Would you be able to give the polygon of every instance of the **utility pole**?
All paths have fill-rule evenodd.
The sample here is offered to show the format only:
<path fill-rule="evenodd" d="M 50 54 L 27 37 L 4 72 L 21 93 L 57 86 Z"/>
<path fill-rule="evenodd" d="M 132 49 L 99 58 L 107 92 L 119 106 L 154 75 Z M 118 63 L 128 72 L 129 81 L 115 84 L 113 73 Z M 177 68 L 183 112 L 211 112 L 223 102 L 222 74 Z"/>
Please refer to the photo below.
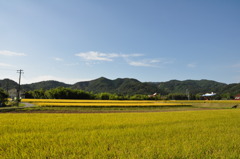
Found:
<path fill-rule="evenodd" d="M 189 91 L 190 90 L 186 89 L 186 95 L 188 99 L 189 100 L 190 100 L 190 96 Z"/>
<path fill-rule="evenodd" d="M 9 79 L 6 79 L 6 90 L 8 94 L 9 88 Z"/>
<path fill-rule="evenodd" d="M 19 83 L 17 93 L 17 104 L 19 107 L 20 97 L 20 89 L 21 79 L 21 75 L 23 72 L 23 70 L 19 69 L 21 70 L 17 70 L 17 73 L 19 73 Z"/>

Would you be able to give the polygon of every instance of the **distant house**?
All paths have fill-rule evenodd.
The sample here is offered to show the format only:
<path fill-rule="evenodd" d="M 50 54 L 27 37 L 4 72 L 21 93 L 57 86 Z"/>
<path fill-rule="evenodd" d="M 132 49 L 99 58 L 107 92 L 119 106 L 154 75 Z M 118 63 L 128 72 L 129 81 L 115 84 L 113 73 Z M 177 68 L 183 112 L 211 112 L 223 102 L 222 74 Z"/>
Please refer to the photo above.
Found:
<path fill-rule="evenodd" d="M 155 93 L 151 95 L 148 95 L 148 97 L 152 98 L 157 96 L 159 94 Z"/>
<path fill-rule="evenodd" d="M 239 94 L 235 96 L 235 100 L 240 100 L 240 94 Z"/>
<path fill-rule="evenodd" d="M 18 93 L 17 95 L 17 89 L 12 89 L 8 91 L 9 97 L 10 98 L 14 99 L 17 98 Z M 21 90 L 20 93 L 20 97 L 21 99 L 25 98 L 25 94 L 24 91 Z"/>

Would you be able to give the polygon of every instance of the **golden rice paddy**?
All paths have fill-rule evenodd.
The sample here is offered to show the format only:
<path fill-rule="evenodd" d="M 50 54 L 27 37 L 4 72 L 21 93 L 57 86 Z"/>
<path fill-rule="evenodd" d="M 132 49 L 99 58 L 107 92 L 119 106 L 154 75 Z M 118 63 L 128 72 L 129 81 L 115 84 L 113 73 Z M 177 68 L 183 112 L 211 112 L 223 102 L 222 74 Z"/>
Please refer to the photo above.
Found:
<path fill-rule="evenodd" d="M 173 106 L 178 107 L 184 106 L 201 105 L 226 105 L 230 106 L 234 104 L 240 104 L 240 100 L 81 100 L 61 99 L 22 99 L 22 103 L 23 102 L 31 103 L 37 106 L 60 106 L 58 107 L 67 106 L 77 106 L 81 107 L 88 106 L 92 106 L 96 107 L 98 106 L 105 107 L 114 106 L 119 107 L 117 106 L 126 107 L 137 106 L 141 107 L 154 106 L 165 107 L 163 106 L 169 107 Z"/>
<path fill-rule="evenodd" d="M 123 159 L 134 158 L 144 159 L 161 158 L 195 158 L 199 159 L 206 158 L 218 159 L 233 158 L 240 158 L 240 139 L 239 135 L 240 129 L 240 109 L 227 109 L 223 110 L 193 111 L 146 113 L 90 113 L 86 114 L 66 113 L 10 113 L 0 114 L 0 159 L 47 159 L 58 159 L 95 158 L 99 159 L 106 158 L 119 158 Z"/>
<path fill-rule="evenodd" d="M 22 102 L 27 102 L 32 103 L 38 106 L 107 106 L 125 106 L 123 107 L 132 106 L 191 106 L 191 104 L 176 103 L 174 102 L 172 103 L 161 101 L 134 100 L 80 100 L 54 99 L 22 99 Z"/>

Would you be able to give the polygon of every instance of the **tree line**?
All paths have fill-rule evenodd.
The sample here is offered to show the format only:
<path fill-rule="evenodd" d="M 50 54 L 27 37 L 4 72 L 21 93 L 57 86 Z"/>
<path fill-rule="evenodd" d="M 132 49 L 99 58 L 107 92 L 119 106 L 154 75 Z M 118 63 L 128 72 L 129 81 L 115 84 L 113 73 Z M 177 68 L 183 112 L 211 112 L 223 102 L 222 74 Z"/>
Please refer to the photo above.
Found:
<path fill-rule="evenodd" d="M 199 100 L 204 99 L 201 94 L 197 94 L 195 95 L 191 94 L 175 93 L 170 93 L 166 95 L 161 95 L 159 94 L 155 96 L 152 96 L 140 94 L 130 95 L 115 93 L 101 92 L 103 93 L 95 93 L 82 90 L 78 89 L 74 89 L 62 87 L 56 87 L 58 88 L 48 89 L 50 90 L 38 89 L 34 90 L 25 92 L 25 98 L 46 99 L 90 99 L 111 100 L 189 100 Z M 221 99 L 221 97 L 216 97 L 217 99 Z"/>
<path fill-rule="evenodd" d="M 63 87 L 58 87 L 51 89 L 47 90 L 41 89 L 37 89 L 30 91 L 26 91 L 25 94 L 25 98 L 40 99 L 89 99 L 110 100 L 204 100 L 204 99 L 201 94 L 194 94 L 174 93 L 170 93 L 166 95 L 161 95 L 159 94 L 155 96 L 152 96 L 140 94 L 130 95 L 104 92 L 100 93 L 95 93 L 82 90 Z M 6 105 L 8 94 L 7 92 L 0 88 L 0 106 L 2 106 Z M 217 100 L 223 99 L 227 100 L 232 99 L 234 99 L 234 95 L 233 97 L 230 93 L 225 93 L 223 94 L 217 95 L 213 98 Z"/>
<path fill-rule="evenodd" d="M 7 101 L 8 94 L 1 88 L 0 89 L 0 106 L 5 106 Z"/>
<path fill-rule="evenodd" d="M 147 99 L 151 99 L 147 97 L 149 96 L 139 94 L 137 95 L 123 95 L 121 94 L 104 92 L 100 93 L 95 93 L 82 90 L 78 89 L 74 89 L 62 87 L 56 87 L 58 88 L 48 89 L 50 90 L 38 89 L 34 90 L 25 92 L 25 98 L 44 99 L 91 99 L 110 100 L 119 100 L 138 99 L 142 99 L 140 100 Z"/>

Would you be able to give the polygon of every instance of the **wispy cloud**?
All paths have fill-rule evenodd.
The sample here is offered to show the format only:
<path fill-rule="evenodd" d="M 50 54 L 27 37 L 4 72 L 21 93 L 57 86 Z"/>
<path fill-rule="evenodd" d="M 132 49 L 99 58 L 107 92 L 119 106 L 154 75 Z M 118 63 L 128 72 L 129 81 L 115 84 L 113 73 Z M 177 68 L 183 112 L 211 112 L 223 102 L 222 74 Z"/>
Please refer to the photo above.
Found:
<path fill-rule="evenodd" d="M 63 61 L 63 59 L 61 58 L 55 57 L 54 60 L 57 61 Z"/>
<path fill-rule="evenodd" d="M 143 60 L 141 61 L 129 61 L 128 64 L 132 66 L 136 66 L 149 67 L 156 67 L 157 65 L 156 64 L 160 62 L 157 60 Z"/>
<path fill-rule="evenodd" d="M 76 66 L 80 64 L 78 63 L 69 63 L 65 64 L 65 66 Z"/>
<path fill-rule="evenodd" d="M 130 60 L 129 65 L 136 66 L 142 66 L 147 67 L 152 66 L 150 64 L 145 62 L 139 61 L 131 61 Z"/>
<path fill-rule="evenodd" d="M 144 59 L 142 60 L 136 61 L 132 61 L 128 60 L 128 64 L 132 66 L 143 67 L 159 67 L 163 65 L 172 63 L 172 61 L 169 61 L 165 59 Z"/>
<path fill-rule="evenodd" d="M 8 64 L 4 63 L 0 63 L 0 67 L 13 67 L 13 65 Z"/>
<path fill-rule="evenodd" d="M 231 65 L 231 67 L 236 68 L 240 68 L 240 63 L 236 63 L 236 64 Z"/>
<path fill-rule="evenodd" d="M 0 55 L 9 56 L 26 56 L 26 54 L 25 53 L 11 52 L 13 51 L 4 50 L 0 50 Z"/>
<path fill-rule="evenodd" d="M 186 65 L 188 66 L 186 67 L 193 68 L 197 67 L 198 66 L 194 63 L 190 63 Z"/>
<path fill-rule="evenodd" d="M 122 58 L 128 64 L 132 66 L 147 67 L 158 67 L 165 64 L 172 63 L 171 61 L 167 61 L 166 59 L 159 59 L 161 58 L 155 59 L 147 59 L 143 58 L 146 56 L 143 54 L 129 54 L 111 53 L 103 53 L 95 51 L 90 51 L 88 52 L 84 52 L 75 54 L 75 56 L 77 56 L 85 60 L 87 65 L 98 64 L 102 61 L 106 61 L 111 62 L 118 58 Z"/>
<path fill-rule="evenodd" d="M 109 54 L 97 52 L 91 51 L 89 52 L 81 53 L 75 54 L 75 55 L 80 57 L 85 60 L 90 61 L 112 61 L 112 59 L 114 56 L 114 54 L 109 55 L 111 54 Z"/>
<path fill-rule="evenodd" d="M 93 51 L 89 51 L 91 52 L 86 52 L 74 54 L 79 57 L 80 57 L 85 60 L 88 61 L 114 61 L 114 58 L 124 58 L 133 57 L 144 56 L 141 54 L 126 54 L 110 53 L 104 53 Z"/>

